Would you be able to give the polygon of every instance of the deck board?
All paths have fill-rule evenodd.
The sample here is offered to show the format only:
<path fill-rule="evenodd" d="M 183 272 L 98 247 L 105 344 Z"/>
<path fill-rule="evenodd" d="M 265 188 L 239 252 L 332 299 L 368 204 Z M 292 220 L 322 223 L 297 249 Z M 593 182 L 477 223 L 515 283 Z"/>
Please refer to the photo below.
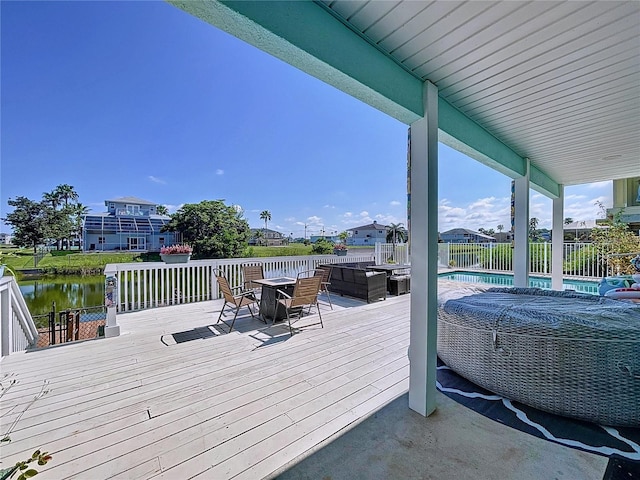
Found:
<path fill-rule="evenodd" d="M 409 295 L 370 304 L 344 298 L 335 299 L 333 311 L 321 306 L 325 328 L 311 326 L 289 338 L 288 328 L 268 326 L 248 316 L 237 321 L 238 331 L 167 346 L 160 342 L 160 336 L 214 324 L 221 301 L 173 306 L 118 315 L 123 335 L 110 339 L 102 339 L 11 356 L 2 362 L 3 373 L 19 380 L 2 399 L 0 423 L 3 433 L 17 416 L 21 415 L 11 435 L 12 442 L 2 449 L 7 465 L 40 447 L 52 453 L 54 458 L 40 473 L 38 478 L 188 478 L 198 475 L 202 478 L 264 478 L 350 425 L 354 424 L 408 390 Z M 50 392 L 20 414 L 48 380 Z M 299 323 L 315 323 L 318 316 L 309 316 Z"/>

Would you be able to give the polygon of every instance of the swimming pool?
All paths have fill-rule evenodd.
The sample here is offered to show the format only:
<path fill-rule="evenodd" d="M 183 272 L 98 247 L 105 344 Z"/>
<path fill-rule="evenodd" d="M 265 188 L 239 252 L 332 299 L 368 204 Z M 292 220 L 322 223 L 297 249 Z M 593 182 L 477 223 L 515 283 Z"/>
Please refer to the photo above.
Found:
<path fill-rule="evenodd" d="M 437 276 L 440 278 L 461 282 L 474 283 L 480 283 L 498 286 L 513 286 L 513 276 L 508 274 L 499 274 L 476 272 L 451 272 L 449 273 L 442 273 Z M 563 289 L 596 295 L 598 295 L 598 282 L 594 281 L 587 281 L 563 279 Z M 551 289 L 551 279 L 542 277 L 529 277 L 529 286 L 547 289 Z"/>

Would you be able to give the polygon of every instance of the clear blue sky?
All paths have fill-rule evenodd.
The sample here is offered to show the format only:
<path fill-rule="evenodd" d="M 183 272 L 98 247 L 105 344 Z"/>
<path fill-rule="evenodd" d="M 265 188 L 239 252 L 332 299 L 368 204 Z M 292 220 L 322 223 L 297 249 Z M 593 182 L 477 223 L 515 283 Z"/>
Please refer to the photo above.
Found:
<path fill-rule="evenodd" d="M 251 227 L 264 226 L 258 214 L 268 209 L 273 217 L 268 227 L 296 236 L 319 233 L 322 229 L 328 234 L 368 223 L 406 223 L 406 148 L 407 126 L 324 83 L 163 2 L 5 2 L 1 2 L 1 217 L 7 213 L 7 199 L 22 195 L 36 200 L 62 182 L 74 186 L 82 203 L 99 212 L 104 210 L 104 200 L 122 196 L 134 196 L 165 205 L 173 212 L 182 204 L 217 198 L 242 207 Z M 509 228 L 510 179 L 442 145 L 440 149 L 440 232 L 456 227 L 495 229 L 499 223 Z M 611 182 L 566 188 L 565 217 L 591 221 L 600 213 L 594 204 L 597 199 L 611 207 Z M 533 192 L 530 215 L 539 218 L 541 226 L 550 227 L 551 200 Z"/>

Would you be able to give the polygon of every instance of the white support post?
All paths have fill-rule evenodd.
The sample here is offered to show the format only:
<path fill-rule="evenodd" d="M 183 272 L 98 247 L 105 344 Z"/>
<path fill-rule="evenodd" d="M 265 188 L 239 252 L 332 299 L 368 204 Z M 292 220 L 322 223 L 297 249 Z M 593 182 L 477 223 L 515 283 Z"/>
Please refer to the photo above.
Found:
<path fill-rule="evenodd" d="M 409 349 L 410 369 L 409 408 L 425 416 L 431 414 L 436 408 L 437 322 L 438 207 L 438 91 L 436 86 L 426 81 L 423 88 L 424 117 L 411 125 L 410 159 L 411 225 L 411 243 L 412 289 L 410 315 L 410 345 Z"/>
<path fill-rule="evenodd" d="M 105 330 L 105 338 L 115 337 L 120 335 L 120 327 L 117 323 L 116 317 L 117 311 L 117 304 L 119 297 L 118 293 L 119 283 L 116 269 L 112 271 L 105 269 L 105 303 L 107 311 Z"/>
<path fill-rule="evenodd" d="M 528 287 L 529 283 L 529 186 L 529 160 L 526 158 L 526 168 L 525 175 L 515 180 L 515 214 L 514 237 L 513 263 L 514 275 L 514 286 L 519 287 Z"/>
<path fill-rule="evenodd" d="M 564 186 L 559 184 L 559 194 L 558 198 L 553 199 L 552 210 L 552 261 L 551 265 L 552 279 L 552 290 L 563 290 L 563 260 L 564 238 Z"/>

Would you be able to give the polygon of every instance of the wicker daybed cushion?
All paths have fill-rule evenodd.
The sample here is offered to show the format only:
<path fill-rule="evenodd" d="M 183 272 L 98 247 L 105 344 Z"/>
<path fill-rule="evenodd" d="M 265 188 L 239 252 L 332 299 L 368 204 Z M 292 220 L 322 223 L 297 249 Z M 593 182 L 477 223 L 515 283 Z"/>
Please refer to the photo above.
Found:
<path fill-rule="evenodd" d="M 446 301 L 439 308 L 438 331 L 438 354 L 445 363 L 460 375 L 493 392 L 542 410 L 607 425 L 640 426 L 640 306 L 602 297 L 572 292 L 561 292 L 529 288 L 490 288 L 485 292 Z"/>

